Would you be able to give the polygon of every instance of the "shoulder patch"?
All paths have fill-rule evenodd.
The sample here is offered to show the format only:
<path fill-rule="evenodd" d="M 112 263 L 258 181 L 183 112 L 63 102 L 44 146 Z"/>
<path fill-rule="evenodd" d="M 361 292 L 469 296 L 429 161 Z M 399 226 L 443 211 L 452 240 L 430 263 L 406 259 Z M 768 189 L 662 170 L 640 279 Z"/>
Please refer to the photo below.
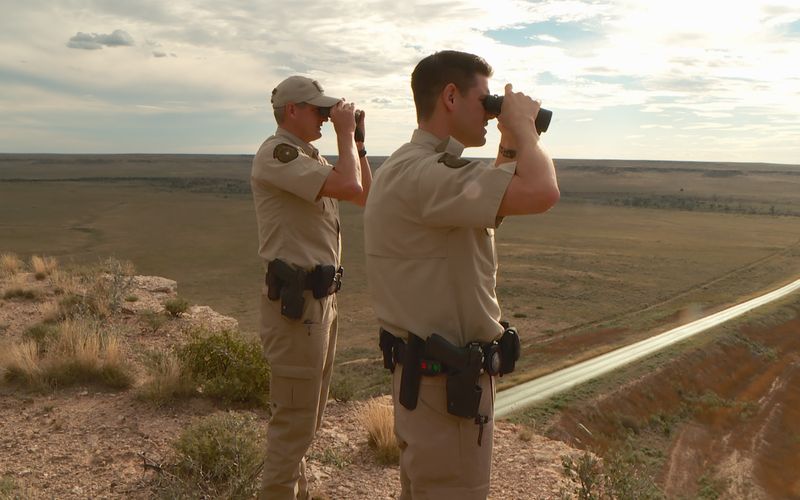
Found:
<path fill-rule="evenodd" d="M 273 152 L 273 157 L 277 159 L 283 163 L 287 163 L 297 158 L 299 153 L 297 148 L 285 143 L 283 143 L 276 146 Z"/>
<path fill-rule="evenodd" d="M 447 167 L 456 169 L 461 168 L 469 164 L 471 160 L 464 159 L 456 156 L 449 153 L 444 153 L 438 160 L 439 163 L 444 163 Z"/>

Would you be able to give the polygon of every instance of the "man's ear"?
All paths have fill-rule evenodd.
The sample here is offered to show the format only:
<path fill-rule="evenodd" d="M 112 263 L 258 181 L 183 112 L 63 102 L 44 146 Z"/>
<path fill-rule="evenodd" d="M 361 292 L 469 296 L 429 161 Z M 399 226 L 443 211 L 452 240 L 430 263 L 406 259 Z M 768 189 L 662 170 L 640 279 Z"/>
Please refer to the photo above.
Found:
<path fill-rule="evenodd" d="M 448 83 L 444 88 L 441 95 L 442 100 L 445 107 L 448 111 L 452 111 L 455 106 L 456 94 L 458 90 L 457 86 L 453 83 Z"/>
<path fill-rule="evenodd" d="M 296 113 L 296 108 L 297 110 L 296 104 L 292 102 L 290 102 L 285 105 L 285 116 L 288 117 L 294 117 Z"/>

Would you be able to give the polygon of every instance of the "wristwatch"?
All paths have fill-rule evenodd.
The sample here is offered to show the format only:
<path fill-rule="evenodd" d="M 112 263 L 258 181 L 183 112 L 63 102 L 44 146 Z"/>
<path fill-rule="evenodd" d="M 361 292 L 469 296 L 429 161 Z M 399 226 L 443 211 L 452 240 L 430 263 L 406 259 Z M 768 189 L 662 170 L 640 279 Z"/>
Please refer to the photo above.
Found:
<path fill-rule="evenodd" d="M 358 150 L 358 156 L 361 158 L 365 157 L 367 153 L 367 150 L 365 149 L 362 149 Z"/>

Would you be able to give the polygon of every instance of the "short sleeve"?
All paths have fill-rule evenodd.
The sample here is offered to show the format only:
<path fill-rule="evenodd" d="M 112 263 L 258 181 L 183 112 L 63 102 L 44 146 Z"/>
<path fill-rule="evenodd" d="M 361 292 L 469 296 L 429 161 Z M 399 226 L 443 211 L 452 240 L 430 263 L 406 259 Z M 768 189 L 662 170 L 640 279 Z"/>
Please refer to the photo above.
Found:
<path fill-rule="evenodd" d="M 327 177 L 331 171 L 331 167 L 323 164 L 307 155 L 301 148 L 284 143 L 273 143 L 264 145 L 257 153 L 252 171 L 252 176 L 255 181 L 268 183 L 278 188 L 291 193 L 309 202 L 314 202 L 317 198 Z"/>
<path fill-rule="evenodd" d="M 450 162 L 452 166 L 435 158 L 431 163 L 422 166 L 418 181 L 419 206 L 421 207 L 421 218 L 424 223 L 435 226 L 444 226 L 485 228 L 497 226 L 497 214 L 506 190 L 515 172 L 517 162 L 505 163 L 498 168 L 481 161 L 460 160 L 456 163 Z"/>

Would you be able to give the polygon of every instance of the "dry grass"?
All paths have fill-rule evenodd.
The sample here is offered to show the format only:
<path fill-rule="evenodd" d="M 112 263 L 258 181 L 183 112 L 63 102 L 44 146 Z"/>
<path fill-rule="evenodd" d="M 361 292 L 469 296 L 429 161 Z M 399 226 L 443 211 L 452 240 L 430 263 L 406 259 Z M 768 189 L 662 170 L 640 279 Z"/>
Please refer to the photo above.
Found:
<path fill-rule="evenodd" d="M 60 269 L 54 269 L 50 275 L 50 281 L 53 286 L 55 292 L 60 295 L 78 294 L 82 292 L 82 288 L 80 280 L 74 273 L 66 272 Z"/>
<path fill-rule="evenodd" d="M 24 262 L 15 254 L 5 253 L 0 256 L 0 276 L 12 276 L 18 273 L 24 269 Z"/>
<path fill-rule="evenodd" d="M 104 332 L 96 322 L 84 319 L 64 321 L 47 344 L 41 344 L 35 340 L 29 340 L 16 344 L 12 344 L 2 362 L 5 372 L 4 377 L 6 381 L 36 389 L 61 387 L 84 383 L 97 384 L 112 388 L 128 388 L 133 380 L 129 367 L 124 358 L 118 337 L 113 333 Z"/>
<path fill-rule="evenodd" d="M 359 417 L 360 422 L 368 432 L 368 444 L 375 452 L 379 462 L 386 465 L 395 465 L 399 463 L 400 449 L 394 431 L 394 415 L 392 406 L 387 404 L 379 399 L 371 399 L 364 404 Z"/>
<path fill-rule="evenodd" d="M 140 399 L 153 402 L 160 405 L 168 401 L 184 397 L 188 397 L 196 394 L 195 384 L 182 368 L 179 361 L 173 352 L 168 353 L 155 353 L 148 364 L 149 376 L 142 386 L 138 389 L 137 394 Z"/>
<path fill-rule="evenodd" d="M 58 267 L 57 260 L 53 257 L 44 257 L 35 255 L 30 258 L 31 267 L 37 280 L 42 280 L 54 272 Z"/>

